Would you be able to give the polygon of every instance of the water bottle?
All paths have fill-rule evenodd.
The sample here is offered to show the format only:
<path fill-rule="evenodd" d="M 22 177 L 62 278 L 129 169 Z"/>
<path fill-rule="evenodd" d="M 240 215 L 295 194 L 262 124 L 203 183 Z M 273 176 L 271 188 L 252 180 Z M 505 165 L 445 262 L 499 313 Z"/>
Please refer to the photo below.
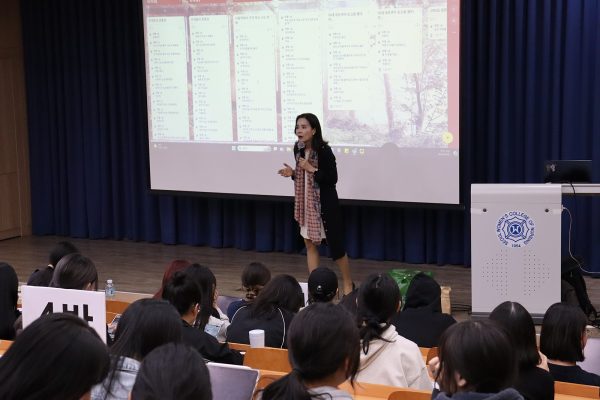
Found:
<path fill-rule="evenodd" d="M 112 279 L 108 279 L 106 283 L 105 290 L 105 294 L 107 298 L 111 298 L 115 296 L 115 287 L 114 287 Z"/>

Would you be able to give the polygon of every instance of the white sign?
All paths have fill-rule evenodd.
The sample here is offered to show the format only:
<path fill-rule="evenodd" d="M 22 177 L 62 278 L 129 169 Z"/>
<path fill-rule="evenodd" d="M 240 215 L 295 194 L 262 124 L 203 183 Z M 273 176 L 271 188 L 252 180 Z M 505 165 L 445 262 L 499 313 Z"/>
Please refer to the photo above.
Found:
<path fill-rule="evenodd" d="M 104 292 L 31 286 L 22 285 L 22 306 L 23 326 L 24 328 L 41 316 L 47 314 L 65 312 L 75 314 L 88 323 L 98 334 L 103 341 L 106 342 L 106 309 L 105 296 Z"/>

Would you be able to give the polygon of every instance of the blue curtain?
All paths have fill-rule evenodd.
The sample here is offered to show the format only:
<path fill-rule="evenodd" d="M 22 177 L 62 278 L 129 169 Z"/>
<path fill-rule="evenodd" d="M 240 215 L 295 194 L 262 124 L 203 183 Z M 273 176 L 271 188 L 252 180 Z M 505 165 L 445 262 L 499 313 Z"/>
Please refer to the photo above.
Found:
<path fill-rule="evenodd" d="M 148 192 L 146 136 L 147 132 L 144 58 L 141 0 L 56 0 L 49 2 L 22 0 L 22 11 L 30 141 L 33 232 L 39 235 L 51 234 L 76 237 L 121 239 L 297 253 L 301 248 L 290 202 L 153 195 Z M 470 264 L 469 215 L 470 183 L 540 182 L 543 159 L 600 159 L 600 3 L 594 0 L 462 0 L 461 15 L 461 195 L 466 211 L 366 206 L 344 206 L 349 256 L 416 263 Z M 575 199 L 572 206 L 575 216 L 574 251 L 590 260 L 593 268 L 600 260 L 597 223 L 600 209 L 597 199 Z"/>

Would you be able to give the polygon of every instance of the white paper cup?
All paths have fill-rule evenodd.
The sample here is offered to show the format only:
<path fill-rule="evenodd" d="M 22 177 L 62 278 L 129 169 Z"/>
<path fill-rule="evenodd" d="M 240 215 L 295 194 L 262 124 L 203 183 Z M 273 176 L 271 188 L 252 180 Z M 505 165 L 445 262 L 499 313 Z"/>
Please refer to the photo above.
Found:
<path fill-rule="evenodd" d="M 253 348 L 260 348 L 265 347 L 265 331 L 260 329 L 257 329 L 249 331 L 249 338 L 250 346 Z"/>

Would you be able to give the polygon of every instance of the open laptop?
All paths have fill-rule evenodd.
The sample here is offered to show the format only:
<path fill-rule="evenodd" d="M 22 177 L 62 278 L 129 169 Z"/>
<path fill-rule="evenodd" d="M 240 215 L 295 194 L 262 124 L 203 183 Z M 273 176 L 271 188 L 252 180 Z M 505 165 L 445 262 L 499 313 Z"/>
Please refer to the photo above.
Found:
<path fill-rule="evenodd" d="M 251 400 L 253 396 L 259 377 L 259 371 L 246 366 L 242 366 L 209 362 L 207 365 L 209 371 L 213 397 L 214 400 Z"/>
<path fill-rule="evenodd" d="M 544 162 L 544 183 L 591 183 L 592 160 L 549 160 Z"/>

